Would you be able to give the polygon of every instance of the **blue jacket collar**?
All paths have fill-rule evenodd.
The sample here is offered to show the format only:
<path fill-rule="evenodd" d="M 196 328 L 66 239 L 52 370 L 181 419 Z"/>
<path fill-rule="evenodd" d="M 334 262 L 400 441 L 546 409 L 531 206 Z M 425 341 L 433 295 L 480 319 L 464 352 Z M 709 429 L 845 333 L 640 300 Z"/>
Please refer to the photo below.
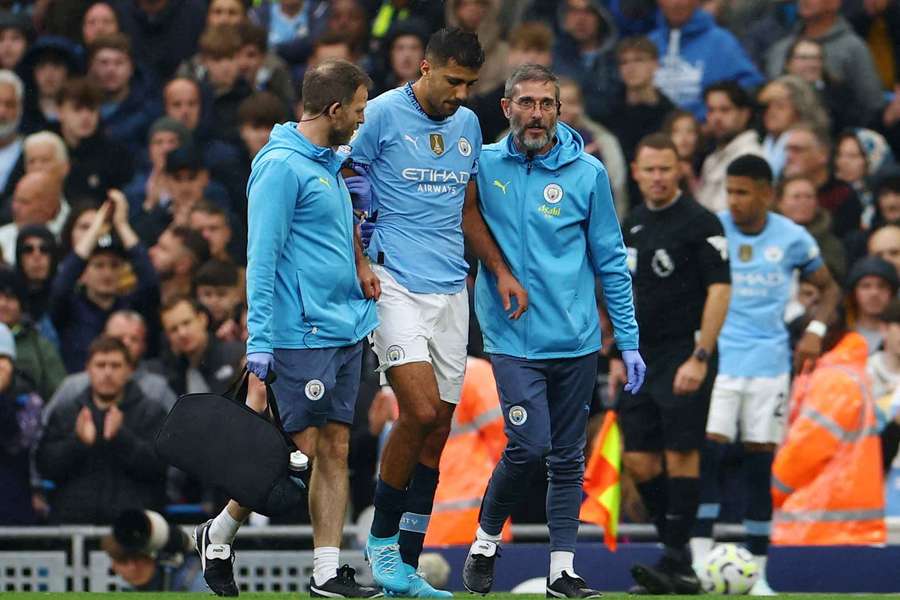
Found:
<path fill-rule="evenodd" d="M 297 153 L 306 158 L 320 163 L 333 172 L 338 173 L 342 163 L 340 157 L 329 147 L 316 146 L 298 131 L 296 122 L 287 122 L 282 124 L 276 124 L 271 133 L 266 150 L 272 150 L 278 148 L 284 148 Z"/>

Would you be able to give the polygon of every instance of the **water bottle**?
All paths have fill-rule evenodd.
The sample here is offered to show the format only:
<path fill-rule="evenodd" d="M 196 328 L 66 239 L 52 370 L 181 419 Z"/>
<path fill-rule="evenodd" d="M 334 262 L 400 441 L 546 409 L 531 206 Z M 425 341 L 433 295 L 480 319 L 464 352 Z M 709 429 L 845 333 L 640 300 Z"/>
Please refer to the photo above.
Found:
<path fill-rule="evenodd" d="M 310 458 L 298 449 L 290 454 L 289 461 L 290 478 L 302 489 L 306 489 L 307 485 L 303 477 L 308 468 Z"/>

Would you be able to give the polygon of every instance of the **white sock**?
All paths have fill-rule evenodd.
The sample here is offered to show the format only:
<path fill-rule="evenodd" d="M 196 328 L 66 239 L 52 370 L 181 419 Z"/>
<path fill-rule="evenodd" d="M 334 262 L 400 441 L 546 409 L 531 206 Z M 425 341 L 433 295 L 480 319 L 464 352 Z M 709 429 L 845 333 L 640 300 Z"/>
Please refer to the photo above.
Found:
<path fill-rule="evenodd" d="M 333 578 L 337 575 L 337 571 L 339 564 L 339 548 L 335 547 L 320 547 L 314 549 L 314 568 L 313 577 L 316 585 L 324 585 L 328 580 Z"/>
<path fill-rule="evenodd" d="M 760 574 L 760 579 L 764 580 L 768 579 L 766 577 L 767 555 L 754 555 L 753 559 L 757 566 Z"/>
<path fill-rule="evenodd" d="M 476 532 L 476 540 L 483 541 L 488 541 L 492 542 L 496 544 L 500 543 L 502 536 L 502 532 L 495 535 L 489 534 L 486 532 L 479 526 Z"/>
<path fill-rule="evenodd" d="M 692 565 L 700 565 L 704 563 L 712 548 L 714 543 L 713 538 L 699 537 L 694 537 L 690 539 L 689 545 L 692 556 Z"/>
<path fill-rule="evenodd" d="M 573 577 L 577 577 L 573 567 L 574 557 L 574 552 L 564 551 L 552 551 L 550 554 L 550 573 L 549 580 L 551 584 L 562 576 L 563 570 Z"/>
<path fill-rule="evenodd" d="M 229 514 L 226 506 L 213 520 L 209 529 L 209 537 L 211 543 L 220 544 L 232 544 L 238 530 L 241 526 L 242 522 L 235 519 Z"/>

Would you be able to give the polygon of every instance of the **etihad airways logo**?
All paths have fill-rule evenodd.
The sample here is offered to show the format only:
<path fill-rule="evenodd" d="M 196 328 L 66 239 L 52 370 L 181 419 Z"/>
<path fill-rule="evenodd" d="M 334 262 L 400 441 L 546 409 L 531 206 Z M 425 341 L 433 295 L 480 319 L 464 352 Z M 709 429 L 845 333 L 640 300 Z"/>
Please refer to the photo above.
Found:
<path fill-rule="evenodd" d="M 441 169 L 419 168 L 411 167 L 402 170 L 402 177 L 408 181 L 417 182 L 417 191 L 421 192 L 444 193 L 455 193 L 460 185 L 464 185 L 470 180 L 470 173 L 465 171 L 456 171 Z"/>

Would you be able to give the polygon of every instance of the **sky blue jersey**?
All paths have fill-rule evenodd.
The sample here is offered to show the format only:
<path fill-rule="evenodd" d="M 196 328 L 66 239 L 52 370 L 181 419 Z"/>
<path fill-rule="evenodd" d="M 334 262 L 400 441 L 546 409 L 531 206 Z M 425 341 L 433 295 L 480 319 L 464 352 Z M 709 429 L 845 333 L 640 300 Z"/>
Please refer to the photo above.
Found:
<path fill-rule="evenodd" d="M 728 242 L 731 261 L 732 291 L 728 313 L 718 341 L 719 359 L 719 373 L 739 377 L 774 377 L 790 371 L 789 335 L 784 320 L 785 307 L 790 298 L 792 275 L 796 269 L 803 276 L 813 273 L 823 265 L 817 243 L 805 229 L 780 215 L 769 212 L 764 230 L 754 236 L 740 232 L 728 211 L 719 214 Z"/>
<path fill-rule="evenodd" d="M 415 98 L 411 84 L 388 91 L 368 103 L 365 113 L 365 122 L 351 141 L 351 159 L 367 173 L 372 184 L 373 196 L 372 212 L 378 211 L 376 226 L 367 252 L 371 259 L 387 268 L 399 283 L 412 292 L 451 294 L 463 289 L 468 266 L 464 258 L 464 244 L 462 228 L 462 210 L 467 182 L 476 175 L 482 140 L 478 120 L 472 111 L 462 106 L 451 116 L 438 121 L 427 116 Z"/>

